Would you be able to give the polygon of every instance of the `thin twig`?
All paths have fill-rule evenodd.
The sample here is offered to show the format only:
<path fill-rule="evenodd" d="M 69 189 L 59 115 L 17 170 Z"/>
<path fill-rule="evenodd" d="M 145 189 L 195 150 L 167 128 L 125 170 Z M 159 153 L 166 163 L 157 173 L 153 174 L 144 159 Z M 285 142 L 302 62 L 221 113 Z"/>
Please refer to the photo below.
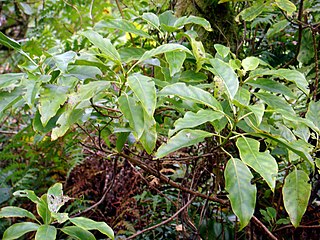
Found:
<path fill-rule="evenodd" d="M 268 235 L 270 239 L 277 240 L 278 240 L 278 238 L 274 236 L 264 224 L 258 219 L 254 216 L 252 218 L 253 223 L 260 228 Z"/>
<path fill-rule="evenodd" d="M 165 220 L 160 223 L 153 226 L 145 229 L 136 233 L 131 236 L 125 239 L 127 240 L 132 239 L 140 235 L 145 232 L 150 231 L 154 229 L 170 222 L 174 219 L 185 209 L 191 204 L 195 197 L 194 195 L 186 204 L 173 215 L 169 218 Z"/>

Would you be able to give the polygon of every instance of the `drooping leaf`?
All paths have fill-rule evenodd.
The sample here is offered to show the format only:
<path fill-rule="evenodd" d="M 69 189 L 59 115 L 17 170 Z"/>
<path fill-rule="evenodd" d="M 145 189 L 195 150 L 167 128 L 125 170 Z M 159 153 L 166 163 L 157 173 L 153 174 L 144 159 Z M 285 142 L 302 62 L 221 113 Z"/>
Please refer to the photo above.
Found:
<path fill-rule="evenodd" d="M 137 28 L 134 23 L 124 19 L 105 19 L 97 24 L 95 27 L 105 29 L 105 28 L 114 29 L 122 31 L 126 33 L 130 33 L 143 37 L 147 38 L 151 38 L 151 36 L 146 32 L 142 30 Z"/>
<path fill-rule="evenodd" d="M 286 86 L 274 80 L 267 78 L 257 78 L 259 79 L 246 81 L 246 85 L 247 84 L 254 87 L 263 89 L 271 92 L 284 94 L 285 95 L 291 98 L 295 99 L 296 97 L 292 91 Z"/>
<path fill-rule="evenodd" d="M 127 140 L 129 135 L 130 135 L 130 132 L 121 132 L 118 134 L 117 135 L 116 148 L 118 152 L 121 152 Z"/>
<path fill-rule="evenodd" d="M 104 38 L 98 33 L 92 30 L 88 30 L 82 33 L 93 45 L 94 45 L 101 50 L 101 51 L 106 57 L 115 62 L 119 64 L 121 64 L 121 60 L 120 56 L 115 47 L 114 47 L 109 39 Z"/>
<path fill-rule="evenodd" d="M 146 76 L 138 74 L 135 74 L 128 77 L 127 81 L 130 87 L 134 93 L 141 103 L 143 108 L 149 115 L 149 116 L 153 116 L 155 110 L 156 102 L 156 90 L 154 81 L 150 78 Z"/>
<path fill-rule="evenodd" d="M 41 121 L 43 125 L 44 127 L 52 117 L 55 116 L 61 105 L 63 105 L 67 99 L 68 87 L 53 85 L 50 84 L 45 86 L 40 95 L 40 100 L 39 111 L 41 115 Z"/>
<path fill-rule="evenodd" d="M 237 76 L 232 67 L 228 64 L 219 59 L 215 58 L 216 59 L 210 59 L 210 62 L 213 67 L 213 73 L 218 76 L 223 80 L 227 93 L 231 100 L 232 99 L 233 99 L 237 92 L 238 91 L 239 83 Z"/>
<path fill-rule="evenodd" d="M 287 12 L 287 14 L 291 16 L 296 10 L 296 6 L 291 1 L 287 0 L 275 0 L 276 5 L 281 9 Z"/>
<path fill-rule="evenodd" d="M 299 226 L 301 220 L 306 210 L 310 196 L 311 192 L 311 186 L 309 182 L 308 184 L 309 179 L 308 175 L 304 171 L 295 169 L 286 177 L 284 184 L 282 192 L 283 192 L 283 196 L 284 204 L 285 208 L 289 215 L 292 224 L 295 227 Z"/>
<path fill-rule="evenodd" d="M 70 221 L 77 226 L 86 230 L 97 230 L 106 235 L 113 240 L 114 238 L 114 233 L 112 229 L 104 222 L 97 222 L 93 220 L 87 218 L 81 217 L 76 217 L 74 218 L 70 218 Z"/>
<path fill-rule="evenodd" d="M 175 27 L 179 28 L 188 24 L 192 24 L 191 23 L 202 26 L 206 31 L 212 31 L 211 25 L 209 21 L 204 18 L 196 16 L 192 16 L 192 15 L 188 17 L 181 17 L 176 20 L 174 24 Z"/>
<path fill-rule="evenodd" d="M 61 232 L 62 231 L 66 234 L 77 240 L 94 240 L 96 239 L 92 233 L 80 227 L 74 226 L 67 226 L 62 228 L 61 227 Z"/>
<path fill-rule="evenodd" d="M 160 31 L 159 26 L 160 28 L 160 22 L 158 16 L 156 14 L 149 12 L 147 13 L 143 13 L 141 17 L 146 21 L 152 26 L 158 30 L 159 31 Z"/>
<path fill-rule="evenodd" d="M 202 109 L 197 112 L 198 113 L 191 112 L 187 112 L 184 117 L 177 120 L 174 124 L 175 128 L 174 129 L 169 131 L 169 136 L 171 136 L 176 132 L 182 129 L 191 128 L 198 126 L 206 122 L 211 122 L 220 119 L 224 116 L 221 112 L 217 112 L 210 110 Z"/>
<path fill-rule="evenodd" d="M 26 217 L 31 219 L 36 220 L 36 217 L 30 212 L 24 209 L 19 207 L 9 206 L 7 207 L 5 207 L 1 208 L 0 213 L 0 218 L 7 217 Z"/>
<path fill-rule="evenodd" d="M 183 65 L 184 61 L 186 58 L 186 53 L 184 52 L 167 52 L 166 54 L 165 52 L 165 57 L 169 65 L 170 73 L 171 76 L 173 76 L 180 71 Z"/>
<path fill-rule="evenodd" d="M 195 130 L 185 129 L 183 130 L 182 130 L 173 137 L 169 139 L 167 143 L 166 144 L 162 144 L 158 149 L 155 155 L 156 158 L 161 158 L 175 151 L 184 147 L 187 147 L 198 143 L 202 141 L 206 138 L 212 136 L 212 133 L 200 130 Z"/>
<path fill-rule="evenodd" d="M 158 94 L 159 96 L 168 95 L 176 95 L 184 99 L 191 100 L 197 103 L 203 104 L 215 110 L 222 110 L 222 108 L 219 102 L 208 92 L 196 87 L 192 86 L 188 86 L 184 83 L 174 83 L 176 84 L 169 85 L 163 88 Z"/>
<path fill-rule="evenodd" d="M 244 163 L 248 165 L 261 175 L 263 179 L 267 182 L 272 191 L 274 191 L 275 187 L 276 178 L 278 173 L 278 166 L 276 160 L 272 157 L 268 151 L 264 152 L 259 152 L 259 148 L 260 144 L 259 141 L 255 140 L 251 138 L 242 137 L 237 140 L 236 145 L 239 150 L 241 159 Z"/>
<path fill-rule="evenodd" d="M 50 240 L 55 240 L 56 238 L 57 233 L 57 229 L 53 226 L 47 225 L 41 225 L 38 229 L 35 236 L 35 240 L 45 240 L 43 239 Z"/>
<path fill-rule="evenodd" d="M 240 220 L 240 230 L 244 228 L 248 224 L 250 220 L 253 215 L 255 207 L 257 190 L 255 185 L 252 185 L 251 182 L 253 175 L 245 164 L 240 160 L 235 158 L 231 158 L 227 163 L 225 170 L 224 169 L 225 185 L 226 191 L 229 193 L 228 198 L 230 199 L 231 205 L 233 211 Z"/>
<path fill-rule="evenodd" d="M 312 122 L 316 127 L 320 129 L 320 101 L 315 102 L 313 101 L 312 100 L 309 104 L 307 113 L 306 114 L 306 118 Z"/>
<path fill-rule="evenodd" d="M 167 43 L 169 44 L 164 44 L 158 47 L 151 50 L 145 52 L 136 64 L 140 63 L 157 55 L 162 54 L 167 52 L 182 51 L 183 51 L 192 55 L 191 51 L 187 48 L 182 45 L 174 43 Z"/>
<path fill-rule="evenodd" d="M 24 222 L 20 223 L 16 223 L 12 225 L 8 228 L 4 232 L 2 240 L 11 240 L 16 239 L 20 237 L 29 232 L 36 231 L 40 226 L 41 225 L 31 222 Z"/>

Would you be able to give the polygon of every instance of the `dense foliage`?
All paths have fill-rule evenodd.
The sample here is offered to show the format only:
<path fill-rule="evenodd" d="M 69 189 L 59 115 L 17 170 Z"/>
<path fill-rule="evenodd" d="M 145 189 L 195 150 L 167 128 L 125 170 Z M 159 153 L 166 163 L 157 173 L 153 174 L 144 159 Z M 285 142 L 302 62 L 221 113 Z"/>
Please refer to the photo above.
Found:
<path fill-rule="evenodd" d="M 290 235 L 314 239 L 319 239 L 319 171 L 320 97 L 319 93 L 320 1 L 314 0 L 201 1 L 193 1 L 194 8 L 225 6 L 226 16 L 235 16 L 226 30 L 210 23 L 210 19 L 192 15 L 180 16 L 179 1 L 130 1 L 57 1 L 53 0 L 29 2 L 18 1 L 1 1 L 0 38 L 1 50 L 0 101 L 1 140 L 0 171 L 0 202 L 3 206 L 18 204 L 31 211 L 36 210 L 11 194 L 15 191 L 29 189 L 43 195 L 54 182 L 63 182 L 69 196 L 76 198 L 66 204 L 63 210 L 73 216 L 84 214 L 96 220 L 106 221 L 114 230 L 117 238 L 158 239 L 251 239 L 252 234 L 275 239 Z M 210 42 L 207 32 L 224 35 L 222 42 Z M 18 220 L 0 220 L 1 231 Z M 63 229 L 57 237 L 65 238 L 63 223 L 52 222 Z M 231 25 L 238 30 L 237 37 L 229 31 Z M 0 218 L 5 216 L 6 207 L 0 211 Z"/>

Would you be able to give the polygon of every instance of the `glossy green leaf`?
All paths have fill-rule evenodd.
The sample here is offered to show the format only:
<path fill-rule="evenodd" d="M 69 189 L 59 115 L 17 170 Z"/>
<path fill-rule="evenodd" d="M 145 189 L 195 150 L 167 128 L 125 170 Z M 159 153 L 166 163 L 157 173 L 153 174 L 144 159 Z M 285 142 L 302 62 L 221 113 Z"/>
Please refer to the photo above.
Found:
<path fill-rule="evenodd" d="M 173 137 L 169 139 L 167 143 L 166 144 L 162 144 L 158 149 L 155 155 L 156 158 L 161 158 L 175 151 L 184 147 L 187 147 L 198 143 L 204 141 L 205 138 L 210 137 L 214 134 L 205 131 L 199 130 L 195 130 L 185 129 L 183 130 L 182 130 Z"/>
<path fill-rule="evenodd" d="M 26 197 L 34 203 L 36 203 L 36 204 L 41 202 L 41 199 L 35 195 L 34 191 L 28 190 L 18 190 L 20 191 L 16 191 L 12 194 L 16 197 Z"/>
<path fill-rule="evenodd" d="M 121 57 L 121 60 L 126 63 L 135 60 L 139 60 L 146 51 L 145 49 L 141 48 L 131 47 L 127 47 L 129 48 L 123 48 L 119 49 L 119 53 Z"/>
<path fill-rule="evenodd" d="M 239 87 L 239 82 L 237 76 L 232 67 L 228 64 L 219 59 L 215 58 L 216 59 L 210 59 L 210 62 L 213 67 L 213 73 L 217 76 L 218 76 L 223 80 L 227 93 L 231 100 L 232 99 L 233 99 L 237 92 Z"/>
<path fill-rule="evenodd" d="M 291 16 L 296 10 L 296 8 L 295 4 L 288 0 L 275 0 L 276 5 L 281 9 L 287 12 L 287 14 Z"/>
<path fill-rule="evenodd" d="M 134 74 L 134 75 L 129 76 L 127 80 L 129 86 L 141 103 L 143 108 L 149 115 L 149 116 L 153 116 L 155 110 L 156 102 L 156 90 L 154 81 L 150 78 L 146 76 L 138 74 Z"/>
<path fill-rule="evenodd" d="M 21 223 L 17 223 L 12 225 L 8 228 L 4 232 L 2 240 L 11 240 L 16 239 L 20 237 L 29 232 L 35 231 L 41 226 L 37 224 L 32 222 L 23 222 Z"/>
<path fill-rule="evenodd" d="M 121 152 L 127 140 L 129 135 L 130 135 L 130 132 L 121 132 L 118 134 L 117 135 L 116 148 L 118 152 Z"/>
<path fill-rule="evenodd" d="M 1 32 L 0 33 L 0 44 L 1 44 L 9 48 L 12 48 L 16 50 L 20 50 L 21 49 L 21 45 L 17 42 L 14 39 L 10 38 Z"/>
<path fill-rule="evenodd" d="M 283 193 L 284 206 L 289 215 L 291 222 L 294 227 L 298 227 L 307 207 L 311 192 L 311 186 L 309 182 L 308 184 L 309 179 L 308 175 L 304 171 L 295 169 L 286 177 L 282 191 Z"/>
<path fill-rule="evenodd" d="M 226 191 L 229 193 L 228 198 L 230 199 L 231 205 L 233 211 L 240 220 L 240 230 L 244 228 L 249 222 L 253 215 L 255 207 L 257 190 L 255 185 L 250 184 L 252 179 L 253 179 L 253 175 L 245 164 L 240 160 L 235 158 L 231 158 L 227 163 L 225 170 L 224 169 L 225 185 Z"/>
<path fill-rule="evenodd" d="M 40 103 L 39 107 L 39 111 L 41 115 L 41 121 L 44 127 L 52 117 L 55 116 L 61 105 L 65 103 L 67 99 L 68 87 L 52 85 L 46 85 L 44 89 L 41 92 L 39 101 Z"/>
<path fill-rule="evenodd" d="M 246 58 L 242 60 L 242 65 L 245 71 L 248 71 L 255 70 L 258 66 L 260 62 L 259 58 L 250 56 L 251 57 L 246 57 Z"/>
<path fill-rule="evenodd" d="M 214 47 L 217 52 L 222 58 L 226 58 L 229 54 L 230 52 L 230 48 L 220 44 L 214 44 Z"/>
<path fill-rule="evenodd" d="M 186 32 L 186 36 L 188 37 L 191 44 L 193 54 L 196 59 L 197 64 L 196 71 L 197 72 L 201 69 L 206 60 L 205 61 L 206 55 L 206 53 L 202 42 L 197 40 L 198 36 L 196 33 L 196 32 L 190 30 Z"/>
<path fill-rule="evenodd" d="M 77 240 L 94 240 L 96 239 L 92 233 L 80 227 L 74 226 L 68 226 L 61 228 L 61 231 L 68 235 Z"/>
<path fill-rule="evenodd" d="M 24 209 L 19 207 L 9 206 L 7 207 L 5 207 L 1 208 L 0 213 L 0 218 L 7 217 L 26 217 L 31 219 L 36 220 L 36 217 L 30 212 Z"/>
<path fill-rule="evenodd" d="M 115 62 L 119 64 L 121 64 L 121 60 L 120 56 L 115 47 L 114 47 L 109 39 L 104 38 L 98 33 L 92 30 L 88 30 L 82 33 L 93 45 L 94 45 L 101 50 L 101 51 L 106 57 Z"/>
<path fill-rule="evenodd" d="M 165 12 L 159 15 L 159 20 L 161 28 L 165 31 L 170 32 L 176 31 L 178 29 L 174 25 L 177 19 L 174 15 L 172 11 L 165 11 Z"/>
<path fill-rule="evenodd" d="M 114 233 L 112 229 L 104 222 L 97 222 L 87 218 L 81 217 L 77 217 L 73 218 L 70 218 L 70 221 L 77 226 L 86 230 L 97 230 L 104 234 L 108 236 L 109 238 L 114 239 Z"/>
<path fill-rule="evenodd" d="M 276 93 L 280 93 L 285 95 L 291 98 L 295 99 L 296 97 L 292 91 L 286 86 L 274 80 L 267 78 L 257 78 L 259 79 L 246 81 L 246 85 L 247 84 L 254 87 L 264 89 L 264 90 Z"/>
<path fill-rule="evenodd" d="M 126 33 L 130 33 L 143 37 L 147 38 L 151 38 L 151 36 L 146 32 L 140 29 L 136 29 L 138 28 L 131 22 L 127 20 L 123 19 L 113 19 L 109 18 L 111 19 L 106 19 L 98 23 L 96 26 L 97 30 L 99 28 L 105 29 L 104 28 L 114 29 L 122 31 Z"/>
<path fill-rule="evenodd" d="M 75 77 L 82 81 L 88 79 L 98 79 L 97 76 L 102 76 L 103 74 L 99 68 L 95 66 L 77 65 L 73 65 L 68 67 L 68 73 L 63 75 L 67 77 L 70 76 L 71 76 Z"/>
<path fill-rule="evenodd" d="M 306 114 L 306 118 L 312 122 L 319 130 L 320 128 L 320 101 L 314 102 L 315 101 L 311 101 L 309 104 L 307 113 Z"/>
<path fill-rule="evenodd" d="M 160 22 L 158 16 L 156 14 L 149 12 L 147 13 L 143 13 L 141 17 L 148 23 L 153 27 L 159 30 L 160 32 L 159 26 L 160 28 Z"/>
<path fill-rule="evenodd" d="M 186 53 L 184 52 L 167 52 L 166 54 L 165 52 L 165 57 L 169 65 L 170 75 L 173 76 L 180 71 L 183 65 L 184 61 L 186 58 Z"/>
<path fill-rule="evenodd" d="M 55 240 L 56 238 L 57 233 L 57 229 L 53 226 L 47 225 L 41 225 L 38 229 L 35 236 L 35 240 Z"/>
<path fill-rule="evenodd" d="M 258 127 L 261 123 L 262 122 L 265 109 L 265 107 L 263 103 L 259 103 L 254 105 L 249 105 L 248 107 L 253 113 L 255 116 L 257 125 Z"/>
<path fill-rule="evenodd" d="M 145 52 L 136 64 L 140 63 L 157 55 L 162 54 L 167 52 L 182 51 L 183 51 L 192 55 L 191 51 L 187 48 L 182 45 L 174 43 L 167 43 L 169 44 L 164 44 L 158 47 L 151 50 Z"/>
<path fill-rule="evenodd" d="M 173 130 L 169 130 L 169 136 L 171 136 L 176 132 L 182 129 L 191 128 L 198 126 L 204 124 L 202 123 L 211 122 L 220 119 L 224 116 L 221 112 L 217 112 L 210 110 L 202 109 L 197 112 L 198 113 L 191 112 L 187 112 L 184 116 L 184 117 L 177 120 L 174 124 L 175 128 Z"/>
<path fill-rule="evenodd" d="M 222 108 L 219 102 L 208 92 L 196 87 L 192 86 L 188 86 L 184 83 L 174 83 L 176 84 L 169 85 L 163 88 L 158 94 L 159 96 L 168 95 L 176 95 L 184 99 L 191 100 L 197 103 L 203 104 L 215 110 L 222 110 Z"/>
<path fill-rule="evenodd" d="M 140 139 L 140 141 L 147 152 L 149 154 L 151 154 L 155 147 L 157 138 L 157 134 L 156 123 L 153 117 L 144 112 L 144 131 Z"/>
<path fill-rule="evenodd" d="M 278 166 L 276 161 L 271 155 L 268 151 L 264 152 L 259 152 L 260 145 L 259 141 L 253 139 L 251 138 L 241 137 L 237 139 L 236 145 L 239 150 L 241 160 L 246 164 L 252 168 L 261 175 L 263 179 L 267 182 L 267 183 L 273 192 L 275 188 L 276 179 L 278 172 Z"/>
<path fill-rule="evenodd" d="M 8 73 L 6 74 L 1 74 L 0 77 L 0 89 L 9 87 L 12 88 L 18 85 L 21 79 L 27 75 L 24 73 Z"/>
<path fill-rule="evenodd" d="M 23 85 L 25 90 L 25 95 L 24 93 L 23 98 L 25 101 L 29 106 L 31 108 L 33 107 L 35 103 L 37 98 L 40 91 L 40 87 L 41 83 L 32 79 L 22 79 L 22 80 L 21 84 Z"/>
<path fill-rule="evenodd" d="M 239 88 L 239 89 L 236 94 L 234 98 L 233 103 L 236 105 L 248 106 L 250 101 L 251 93 L 245 88 Z"/>

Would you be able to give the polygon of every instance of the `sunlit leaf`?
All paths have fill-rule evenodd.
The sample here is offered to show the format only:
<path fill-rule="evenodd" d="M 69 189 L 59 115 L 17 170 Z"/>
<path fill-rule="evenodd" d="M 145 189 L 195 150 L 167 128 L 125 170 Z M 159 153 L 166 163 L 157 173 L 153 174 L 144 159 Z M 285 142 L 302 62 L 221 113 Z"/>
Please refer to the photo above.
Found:
<path fill-rule="evenodd" d="M 143 13 L 141 17 L 146 21 L 152 26 L 160 31 L 159 26 L 160 28 L 160 22 L 158 16 L 153 13 L 149 12 L 147 13 Z"/>
<path fill-rule="evenodd" d="M 0 218 L 7 217 L 26 217 L 31 219 L 36 220 L 36 217 L 30 212 L 22 208 L 11 206 L 7 206 L 9 207 L 4 207 L 0 209 Z"/>
<path fill-rule="evenodd" d="M 290 217 L 290 219 L 294 227 L 299 226 L 301 220 L 306 210 L 310 196 L 311 192 L 311 186 L 309 182 L 308 184 L 309 179 L 308 175 L 304 171 L 295 169 L 286 177 L 283 187 L 283 194 L 284 206 Z"/>
<path fill-rule="evenodd" d="M 68 226 L 61 228 L 61 231 L 68 235 L 77 240 L 94 240 L 96 239 L 92 233 L 80 227 L 74 226 Z"/>
<path fill-rule="evenodd" d="M 35 236 L 35 240 L 45 240 L 43 239 L 50 240 L 55 240 L 56 238 L 57 233 L 57 229 L 53 226 L 47 225 L 41 225 L 38 229 Z"/>
<path fill-rule="evenodd" d="M 288 0 L 275 0 L 276 5 L 281 9 L 287 12 L 288 15 L 292 15 L 296 10 L 296 8 L 295 4 Z"/>
<path fill-rule="evenodd" d="M 257 190 L 255 185 L 250 184 L 252 179 L 253 179 L 253 175 L 245 164 L 240 160 L 235 158 L 231 158 L 227 163 L 225 170 L 224 169 L 225 185 L 226 191 L 229 193 L 228 198 L 230 199 L 232 210 L 236 214 L 240 221 L 240 230 L 244 228 L 249 222 L 253 215 L 255 207 Z"/>
<path fill-rule="evenodd" d="M 171 76 L 173 76 L 180 71 L 183 65 L 184 61 L 186 58 L 186 53 L 184 52 L 167 52 L 166 54 L 165 52 L 165 57 L 169 65 L 170 73 Z"/>
<path fill-rule="evenodd" d="M 214 44 L 214 47 L 217 52 L 222 58 L 226 58 L 229 54 L 230 52 L 230 48 L 220 44 Z"/>
<path fill-rule="evenodd" d="M 87 218 L 81 217 L 76 217 L 74 218 L 70 218 L 70 221 L 77 226 L 86 230 L 97 230 L 106 235 L 113 240 L 114 238 L 114 233 L 112 229 L 104 222 L 97 222 Z"/>
<path fill-rule="evenodd" d="M 175 151 L 184 147 L 187 147 L 198 143 L 204 141 L 205 138 L 212 136 L 212 133 L 200 130 L 195 130 L 185 129 L 183 130 L 182 130 L 173 137 L 169 139 L 167 143 L 166 144 L 162 144 L 158 149 L 155 155 L 156 158 L 161 158 Z"/>
<path fill-rule="evenodd" d="M 248 71 L 253 70 L 257 68 L 260 62 L 259 58 L 255 57 L 251 57 L 253 56 L 249 57 L 246 57 L 246 58 L 242 60 L 242 65 L 245 71 Z"/>

